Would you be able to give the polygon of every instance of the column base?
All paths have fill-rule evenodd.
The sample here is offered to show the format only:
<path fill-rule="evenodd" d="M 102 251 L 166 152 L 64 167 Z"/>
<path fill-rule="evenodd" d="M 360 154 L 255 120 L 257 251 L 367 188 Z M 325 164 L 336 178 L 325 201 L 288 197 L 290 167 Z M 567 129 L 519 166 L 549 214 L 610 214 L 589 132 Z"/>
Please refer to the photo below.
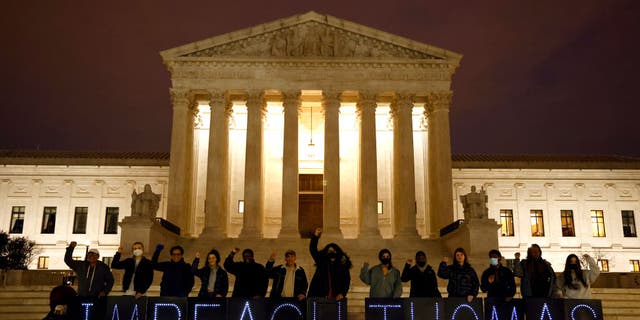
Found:
<path fill-rule="evenodd" d="M 278 235 L 278 239 L 300 239 L 301 237 L 298 229 L 281 229 Z"/>
<path fill-rule="evenodd" d="M 223 239 L 228 238 L 226 231 L 220 228 L 216 227 L 205 227 L 202 231 L 199 236 L 199 238 L 214 239 Z"/>
<path fill-rule="evenodd" d="M 394 240 L 396 239 L 409 240 L 414 240 L 421 239 L 416 229 L 412 229 L 410 230 L 406 230 L 398 231 L 394 236 Z"/>
<path fill-rule="evenodd" d="M 358 239 L 375 240 L 383 239 L 382 238 L 382 237 L 379 231 L 380 230 L 374 229 L 376 230 L 364 230 L 360 231 L 358 235 Z"/>
<path fill-rule="evenodd" d="M 323 230 L 322 237 L 326 239 L 328 238 L 329 239 L 336 240 L 344 239 L 344 237 L 340 229 L 338 228 L 323 228 Z"/>
<path fill-rule="evenodd" d="M 238 237 L 238 238 L 245 239 L 260 239 L 264 238 L 263 235 L 262 231 L 255 228 L 247 229 L 249 228 L 243 228 L 241 232 Z"/>

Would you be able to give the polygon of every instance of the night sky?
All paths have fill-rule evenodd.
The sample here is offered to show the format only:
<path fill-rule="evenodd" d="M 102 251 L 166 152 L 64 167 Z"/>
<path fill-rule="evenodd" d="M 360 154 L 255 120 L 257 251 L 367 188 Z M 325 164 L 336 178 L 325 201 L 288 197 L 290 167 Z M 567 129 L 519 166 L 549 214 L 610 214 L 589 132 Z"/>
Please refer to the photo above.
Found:
<path fill-rule="evenodd" d="M 511 154 L 616 154 L 640 156 L 640 1 L 457 1 L 451 5 L 424 0 L 368 1 L 339 0 L 253 1 L 42 1 L 10 0 L 0 3 L 0 149 L 136 151 L 169 151 L 172 110 L 169 97 L 170 76 L 162 62 L 159 51 L 240 29 L 313 10 L 463 54 L 463 59 L 453 79 L 454 96 L 451 111 L 452 152 L 457 153 Z"/>

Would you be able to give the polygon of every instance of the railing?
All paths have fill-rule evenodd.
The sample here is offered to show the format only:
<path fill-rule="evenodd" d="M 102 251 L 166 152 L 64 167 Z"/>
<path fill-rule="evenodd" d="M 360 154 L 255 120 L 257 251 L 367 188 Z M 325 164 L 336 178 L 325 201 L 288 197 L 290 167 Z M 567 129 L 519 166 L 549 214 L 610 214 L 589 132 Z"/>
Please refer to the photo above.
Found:
<path fill-rule="evenodd" d="M 457 229 L 458 229 L 464 220 L 462 219 L 460 219 L 440 229 L 440 237 L 452 232 Z"/>
<path fill-rule="evenodd" d="M 169 231 L 177 235 L 180 235 L 181 230 L 180 228 L 169 221 L 162 218 L 156 217 L 156 221 L 159 222 L 160 225 Z"/>

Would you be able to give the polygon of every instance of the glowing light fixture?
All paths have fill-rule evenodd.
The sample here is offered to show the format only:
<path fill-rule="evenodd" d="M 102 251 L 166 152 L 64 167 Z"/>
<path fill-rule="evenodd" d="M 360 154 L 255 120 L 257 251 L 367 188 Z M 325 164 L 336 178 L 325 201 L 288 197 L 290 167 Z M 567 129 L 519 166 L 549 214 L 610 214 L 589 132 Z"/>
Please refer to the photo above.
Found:
<path fill-rule="evenodd" d="M 315 158 L 316 154 L 316 150 L 315 145 L 313 142 L 313 106 L 310 106 L 310 140 L 307 146 L 307 153 L 308 157 L 312 159 Z"/>

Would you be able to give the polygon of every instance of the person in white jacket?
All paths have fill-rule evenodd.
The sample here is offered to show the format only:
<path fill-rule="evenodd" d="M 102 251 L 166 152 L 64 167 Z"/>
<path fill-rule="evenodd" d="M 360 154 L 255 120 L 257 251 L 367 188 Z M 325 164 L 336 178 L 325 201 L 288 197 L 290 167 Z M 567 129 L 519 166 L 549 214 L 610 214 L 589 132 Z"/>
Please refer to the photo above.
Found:
<path fill-rule="evenodd" d="M 558 296 L 567 299 L 591 299 L 591 286 L 596 280 L 600 273 L 598 266 L 595 260 L 587 254 L 583 255 L 584 260 L 588 266 L 588 269 L 581 269 L 580 261 L 577 255 L 571 253 L 567 258 L 563 275 L 557 278 L 557 286 L 559 290 Z"/>

